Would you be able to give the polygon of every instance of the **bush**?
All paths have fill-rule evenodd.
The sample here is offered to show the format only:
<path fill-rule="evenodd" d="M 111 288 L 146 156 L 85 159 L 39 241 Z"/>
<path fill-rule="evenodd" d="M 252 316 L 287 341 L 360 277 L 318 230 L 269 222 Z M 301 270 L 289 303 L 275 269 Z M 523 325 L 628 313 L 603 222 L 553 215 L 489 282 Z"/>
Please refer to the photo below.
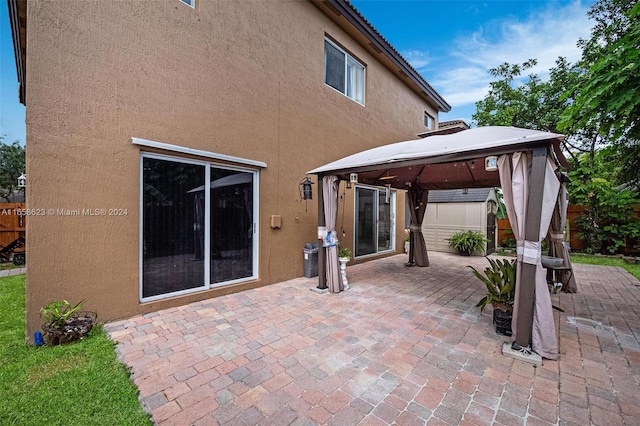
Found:
<path fill-rule="evenodd" d="M 479 251 L 484 252 L 486 242 L 488 241 L 482 233 L 478 231 L 467 230 L 465 231 L 459 231 L 451 235 L 452 236 L 448 239 L 449 247 L 457 250 L 462 254 L 470 254 L 475 251 Z"/>

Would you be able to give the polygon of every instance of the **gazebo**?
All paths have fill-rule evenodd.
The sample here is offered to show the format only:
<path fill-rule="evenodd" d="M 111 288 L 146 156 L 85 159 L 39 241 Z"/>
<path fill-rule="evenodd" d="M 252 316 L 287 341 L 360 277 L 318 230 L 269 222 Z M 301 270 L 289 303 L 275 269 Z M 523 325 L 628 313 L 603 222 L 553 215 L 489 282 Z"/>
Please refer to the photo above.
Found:
<path fill-rule="evenodd" d="M 356 180 L 361 183 L 388 187 L 407 191 L 411 218 L 409 264 L 426 267 L 429 261 L 421 227 L 429 190 L 492 187 L 501 186 L 509 220 L 517 242 L 517 259 L 518 263 L 512 328 L 515 341 L 502 349 L 504 354 L 536 363 L 542 362 L 540 357 L 557 360 L 558 350 L 551 302 L 541 261 L 541 241 L 549 234 L 551 256 L 564 258 L 564 266 L 571 266 L 567 249 L 563 243 L 563 232 L 566 219 L 567 195 L 564 186 L 568 164 L 559 147 L 564 135 L 512 127 L 480 127 L 445 135 L 438 135 L 381 146 L 349 156 L 309 171 L 318 176 L 318 236 L 324 239 L 324 249 L 319 250 L 319 288 L 335 293 L 342 291 L 343 287 L 339 276 L 335 233 L 338 199 L 338 185 L 340 180 Z M 578 290 L 570 269 L 563 274 L 563 290 L 571 292 Z"/>

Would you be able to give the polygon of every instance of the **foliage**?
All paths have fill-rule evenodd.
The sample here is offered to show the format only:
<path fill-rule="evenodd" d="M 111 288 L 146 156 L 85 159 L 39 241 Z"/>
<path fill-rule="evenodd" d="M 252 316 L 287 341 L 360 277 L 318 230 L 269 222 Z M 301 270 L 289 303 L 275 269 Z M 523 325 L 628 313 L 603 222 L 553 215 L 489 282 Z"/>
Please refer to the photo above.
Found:
<path fill-rule="evenodd" d="M 3 307 L 0 315 L 0 393 L 2 400 L 0 407 L 0 423 L 20 425 L 60 425 L 65 424 L 88 425 L 92 424 L 113 425 L 151 425 L 151 421 L 140 405 L 136 388 L 129 378 L 129 372 L 116 358 L 114 344 L 100 327 L 95 327 L 84 340 L 76 344 L 51 347 L 45 346 L 38 348 L 25 345 L 25 298 L 24 275 L 0 278 L 0 302 Z"/>
<path fill-rule="evenodd" d="M 515 249 L 517 245 L 516 239 L 515 238 L 511 236 L 511 237 L 504 237 L 500 244 L 501 247 L 511 249 Z M 512 233 L 512 231 L 511 230 L 507 231 Z"/>
<path fill-rule="evenodd" d="M 41 308 L 40 313 L 47 323 L 56 328 L 62 327 L 69 318 L 75 313 L 81 309 L 84 300 L 73 307 L 71 305 L 68 301 L 65 300 L 61 301 L 55 301 L 50 303 L 46 306 Z"/>
<path fill-rule="evenodd" d="M 351 259 L 352 255 L 351 249 L 349 248 L 343 248 L 338 251 L 338 257 L 341 258 L 347 258 Z"/>
<path fill-rule="evenodd" d="M 475 307 L 480 307 L 482 312 L 486 306 L 490 304 L 497 308 L 508 312 L 512 312 L 515 296 L 515 286 L 516 278 L 517 260 L 510 260 L 506 259 L 500 260 L 495 260 L 487 258 L 491 266 L 484 269 L 484 275 L 479 272 L 472 266 L 467 266 L 473 270 L 473 274 L 485 284 L 487 291 L 484 296 Z"/>
<path fill-rule="evenodd" d="M 476 103 L 476 110 L 472 118 L 477 126 L 513 126 L 551 132 L 558 132 L 558 118 L 573 101 L 572 96 L 567 96 L 576 86 L 580 78 L 579 70 L 560 56 L 551 70 L 547 81 L 542 81 L 537 74 L 530 74 L 526 77 L 521 76 L 524 72 L 535 67 L 538 62 L 533 58 L 521 64 L 504 63 L 488 72 L 499 79 L 490 83 L 490 89 L 484 99 Z M 571 155 L 573 149 L 582 152 L 592 152 L 602 141 L 595 128 L 591 126 L 573 130 L 563 143 L 564 150 Z"/>
<path fill-rule="evenodd" d="M 9 196 L 17 186 L 17 180 L 20 175 L 25 172 L 25 149 L 16 141 L 9 145 L 3 142 L 4 137 L 0 135 L 0 198 L 3 198 L 6 202 L 10 202 Z"/>
<path fill-rule="evenodd" d="M 614 186 L 613 179 L 615 171 L 610 168 L 608 151 L 615 148 L 609 147 L 597 152 L 593 162 L 583 155 L 579 158 L 575 168 L 570 173 L 571 182 L 568 186 L 571 203 L 585 206 L 587 213 L 577 219 L 578 237 L 586 244 L 588 253 L 612 253 L 640 247 L 640 219 L 634 217 L 633 210 L 634 206 L 640 203 L 640 199 L 635 191 Z"/>
<path fill-rule="evenodd" d="M 497 187 L 494 190 L 496 195 L 497 201 L 497 210 L 496 215 L 497 219 L 507 219 L 508 217 L 506 210 L 506 207 L 504 203 L 504 198 L 502 193 L 501 188 Z"/>
<path fill-rule="evenodd" d="M 562 131 L 571 132 L 577 129 L 596 125 L 600 135 L 619 148 L 620 154 L 613 158 L 620 162 L 619 177 L 620 182 L 631 183 L 640 189 L 640 177 L 637 172 L 640 161 L 640 74 L 640 4 L 635 0 L 601 0 L 593 5 L 589 13 L 590 17 L 596 21 L 589 40 L 580 40 L 579 44 L 583 49 L 580 79 L 570 95 L 565 95 L 574 99 L 561 116 L 560 127 Z"/>
<path fill-rule="evenodd" d="M 461 252 L 470 253 L 474 251 L 479 251 L 484 252 L 485 245 L 487 240 L 483 234 L 478 231 L 467 230 L 465 231 L 459 231 L 451 235 L 451 236 L 448 240 L 450 247 Z"/>

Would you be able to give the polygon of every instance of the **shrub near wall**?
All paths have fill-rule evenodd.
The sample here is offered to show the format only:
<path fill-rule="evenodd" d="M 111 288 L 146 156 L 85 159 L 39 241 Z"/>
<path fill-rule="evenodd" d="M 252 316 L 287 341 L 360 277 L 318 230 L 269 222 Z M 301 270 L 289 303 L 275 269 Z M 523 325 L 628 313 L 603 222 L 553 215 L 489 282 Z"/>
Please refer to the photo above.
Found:
<path fill-rule="evenodd" d="M 585 220 L 588 215 L 588 210 L 586 207 L 577 205 L 569 205 L 567 212 L 567 220 L 570 246 L 572 250 L 600 252 L 592 247 L 590 248 L 584 240 L 580 238 L 581 230 L 579 226 L 580 222 Z M 513 240 L 513 233 L 508 219 L 498 219 L 498 242 L 501 247 L 509 247 L 511 238 Z M 637 246 L 639 242 L 638 237 L 634 238 L 626 238 L 625 244 L 620 246 L 617 253 L 633 254 L 637 255 L 640 254 L 640 247 Z M 632 214 L 633 218 L 640 221 L 640 205 L 633 206 Z"/>

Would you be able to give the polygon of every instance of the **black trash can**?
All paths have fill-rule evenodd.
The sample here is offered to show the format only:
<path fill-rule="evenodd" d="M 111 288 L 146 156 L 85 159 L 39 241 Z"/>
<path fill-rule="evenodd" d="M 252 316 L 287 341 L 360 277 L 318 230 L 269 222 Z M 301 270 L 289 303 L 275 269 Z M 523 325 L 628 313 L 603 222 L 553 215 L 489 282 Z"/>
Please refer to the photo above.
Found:
<path fill-rule="evenodd" d="M 304 256 L 304 277 L 310 278 L 318 276 L 318 243 L 306 243 L 303 250 Z"/>

